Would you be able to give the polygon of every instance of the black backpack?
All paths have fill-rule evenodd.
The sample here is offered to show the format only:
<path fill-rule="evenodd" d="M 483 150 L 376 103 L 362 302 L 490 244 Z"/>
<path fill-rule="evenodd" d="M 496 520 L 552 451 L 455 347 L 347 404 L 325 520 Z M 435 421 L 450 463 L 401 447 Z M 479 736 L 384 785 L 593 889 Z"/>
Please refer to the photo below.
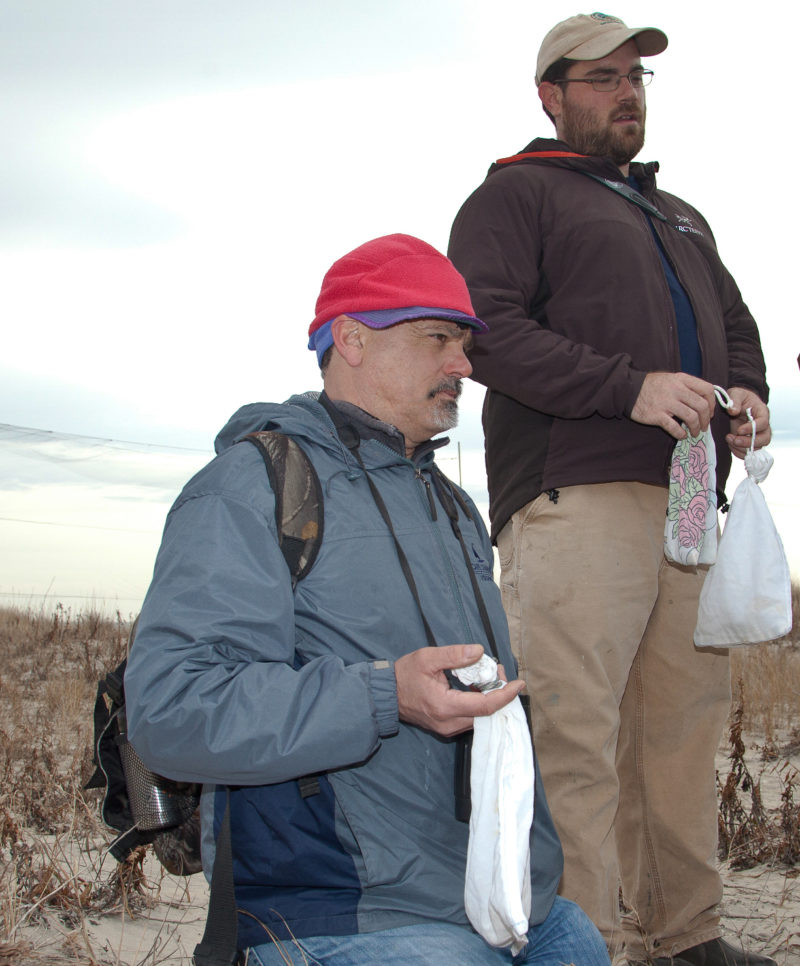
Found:
<path fill-rule="evenodd" d="M 150 771 L 127 741 L 124 683 L 125 660 L 99 682 L 94 712 L 94 762 L 96 769 L 85 788 L 105 788 L 101 811 L 104 823 L 120 833 L 108 850 L 121 863 L 139 846 L 151 843 L 162 865 L 172 874 L 189 875 L 201 870 L 199 805 L 200 785 L 169 780 Z M 248 435 L 243 440 L 255 445 L 263 458 L 275 500 L 275 513 L 280 547 L 288 566 L 293 587 L 310 572 L 320 548 L 323 534 L 323 496 L 317 473 L 302 448 L 291 438 L 277 431 L 266 430 Z M 230 845 L 224 843 L 226 829 L 220 837 L 212 883 L 209 917 L 211 923 L 217 888 L 228 914 L 233 903 L 233 936 L 236 924 L 231 871 L 218 875 L 217 865 L 230 866 Z M 195 954 L 196 963 L 233 962 L 227 949 L 222 957 L 218 951 L 201 950 L 202 942 Z M 135 644 L 136 620 L 129 635 L 128 650 Z M 218 877 L 225 883 L 215 887 Z M 223 943 L 230 942 L 227 932 Z M 208 925 L 204 942 L 208 940 Z"/>

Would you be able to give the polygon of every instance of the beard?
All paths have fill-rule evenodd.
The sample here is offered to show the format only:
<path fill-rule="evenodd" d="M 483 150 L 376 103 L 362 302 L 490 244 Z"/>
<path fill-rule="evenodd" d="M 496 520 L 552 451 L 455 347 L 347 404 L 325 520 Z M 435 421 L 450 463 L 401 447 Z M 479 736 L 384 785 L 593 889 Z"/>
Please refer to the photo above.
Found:
<path fill-rule="evenodd" d="M 439 432 L 450 430 L 458 424 L 458 400 L 462 391 L 462 383 L 460 379 L 442 382 L 430 391 L 429 397 L 434 400 L 434 409 L 431 415 L 434 424 Z M 456 393 L 456 399 L 438 395 L 444 391 Z"/>
<path fill-rule="evenodd" d="M 610 157 L 618 167 L 627 164 L 642 150 L 645 137 L 646 108 L 633 101 L 615 107 L 605 119 L 593 110 L 573 107 L 565 99 L 561 119 L 561 138 L 578 153 L 598 157 Z M 615 127 L 613 121 L 624 115 L 631 115 L 639 123 L 623 128 Z"/>

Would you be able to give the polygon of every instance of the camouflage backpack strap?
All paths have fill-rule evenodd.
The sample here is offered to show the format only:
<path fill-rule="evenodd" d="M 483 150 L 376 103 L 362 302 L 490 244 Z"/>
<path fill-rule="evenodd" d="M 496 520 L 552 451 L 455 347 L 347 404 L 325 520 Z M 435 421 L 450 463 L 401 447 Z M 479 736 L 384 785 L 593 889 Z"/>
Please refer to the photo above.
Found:
<path fill-rule="evenodd" d="M 275 498 L 275 513 L 280 547 L 291 573 L 293 586 L 307 575 L 313 566 L 322 541 L 323 529 L 323 504 L 322 489 L 317 473 L 307 455 L 293 438 L 275 430 L 264 430 L 247 435 L 242 441 L 253 443 L 263 458 Z"/>

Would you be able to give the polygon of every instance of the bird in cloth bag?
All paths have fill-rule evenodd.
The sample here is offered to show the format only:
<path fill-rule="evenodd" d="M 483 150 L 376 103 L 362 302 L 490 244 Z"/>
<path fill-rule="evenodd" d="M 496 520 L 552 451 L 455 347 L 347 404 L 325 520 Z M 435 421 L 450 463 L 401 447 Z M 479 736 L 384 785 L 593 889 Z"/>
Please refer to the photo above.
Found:
<path fill-rule="evenodd" d="M 489 716 L 475 718 L 471 758 L 471 812 L 465 886 L 465 909 L 472 926 L 493 947 L 509 947 L 515 955 L 526 945 L 531 905 L 530 860 L 530 833 L 534 811 L 534 759 L 526 715 L 518 697 L 514 701 Z M 476 664 L 453 672 L 463 683 L 486 691 L 504 687 L 506 683 L 498 679 L 496 661 L 484 654 Z"/>

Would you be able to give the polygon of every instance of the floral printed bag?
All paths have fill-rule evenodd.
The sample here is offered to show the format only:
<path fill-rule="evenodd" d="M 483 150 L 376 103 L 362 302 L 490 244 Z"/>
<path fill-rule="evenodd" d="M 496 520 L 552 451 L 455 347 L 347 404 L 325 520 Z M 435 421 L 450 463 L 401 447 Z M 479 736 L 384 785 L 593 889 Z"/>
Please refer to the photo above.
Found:
<path fill-rule="evenodd" d="M 711 564 L 716 560 L 717 536 L 716 457 L 714 444 L 709 429 L 694 437 L 688 434 L 683 440 L 679 440 L 674 448 L 670 472 L 669 498 L 664 538 L 664 552 L 668 560 L 687 566 L 696 566 L 700 564 Z"/>
<path fill-rule="evenodd" d="M 666 558 L 683 566 L 711 565 L 716 560 L 717 544 L 716 451 L 710 428 L 695 436 L 688 434 L 675 445 L 670 470 L 669 497 L 664 539 L 664 550 Z M 714 386 L 715 394 L 720 404 L 727 409 L 734 404 L 723 388 Z"/>

